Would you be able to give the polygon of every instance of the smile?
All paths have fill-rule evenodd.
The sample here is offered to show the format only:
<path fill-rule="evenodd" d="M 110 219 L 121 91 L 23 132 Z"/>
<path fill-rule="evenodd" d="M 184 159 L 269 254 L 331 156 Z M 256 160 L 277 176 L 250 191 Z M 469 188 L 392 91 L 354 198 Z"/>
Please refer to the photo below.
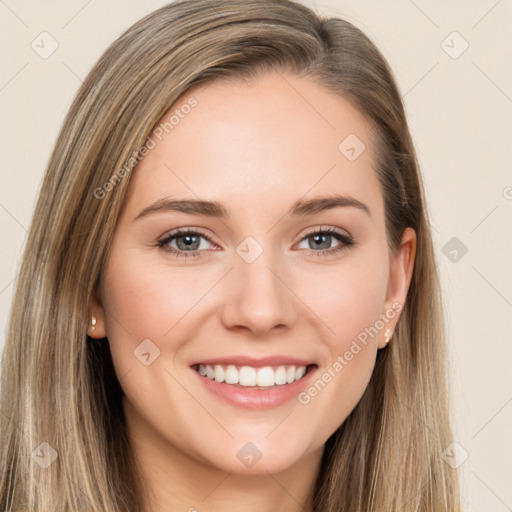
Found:
<path fill-rule="evenodd" d="M 271 358 L 275 361 L 251 361 L 244 357 L 231 359 L 224 364 L 219 361 L 198 362 L 190 366 L 192 372 L 201 388 L 206 391 L 208 397 L 213 397 L 238 408 L 253 410 L 262 410 L 276 408 L 296 399 L 300 393 L 310 385 L 318 371 L 318 364 L 302 364 L 308 361 L 287 361 L 283 358 Z"/>
<path fill-rule="evenodd" d="M 194 365 L 194 369 L 202 376 L 208 379 L 218 382 L 245 388 L 268 389 L 274 387 L 293 383 L 302 379 L 313 365 L 306 366 L 290 365 L 268 366 L 261 367 L 241 366 L 232 364 L 228 365 L 219 364 L 211 365 L 200 364 Z"/>

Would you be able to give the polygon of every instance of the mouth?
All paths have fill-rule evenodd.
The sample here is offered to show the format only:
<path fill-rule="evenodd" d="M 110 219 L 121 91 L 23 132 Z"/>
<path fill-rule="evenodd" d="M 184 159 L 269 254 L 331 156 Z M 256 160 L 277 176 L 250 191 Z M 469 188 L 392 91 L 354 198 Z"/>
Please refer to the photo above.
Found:
<path fill-rule="evenodd" d="M 256 367 L 244 365 L 226 364 L 204 364 L 201 363 L 192 365 L 192 369 L 196 371 L 199 375 L 206 379 L 231 386 L 237 388 L 245 389 L 268 390 L 292 384 L 301 380 L 308 374 L 318 366 L 315 364 L 303 365 L 287 364 L 283 364 L 276 366 L 270 366 Z"/>

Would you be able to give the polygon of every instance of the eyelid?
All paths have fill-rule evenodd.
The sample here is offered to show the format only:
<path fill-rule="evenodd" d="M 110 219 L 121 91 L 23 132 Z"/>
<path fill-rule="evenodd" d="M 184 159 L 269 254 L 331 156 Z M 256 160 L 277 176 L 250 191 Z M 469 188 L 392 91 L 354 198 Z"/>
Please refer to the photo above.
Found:
<path fill-rule="evenodd" d="M 338 227 L 321 225 L 313 228 L 306 228 L 299 234 L 297 242 L 293 245 L 295 246 L 309 237 L 313 236 L 318 233 L 327 233 L 336 238 L 341 243 L 340 246 L 324 250 L 317 251 L 310 249 L 305 251 L 317 256 L 324 255 L 325 257 L 350 248 L 357 244 L 353 236 Z M 189 234 L 196 234 L 206 239 L 209 243 L 219 246 L 211 235 L 206 233 L 202 228 L 189 226 L 182 228 L 176 228 L 167 232 L 158 239 L 157 246 L 169 253 L 176 255 L 176 256 L 193 257 L 201 255 L 206 250 L 185 251 L 166 246 L 170 239 Z"/>
<path fill-rule="evenodd" d="M 334 226 L 327 226 L 323 225 L 312 228 L 308 228 L 302 232 L 297 243 L 294 246 L 317 234 L 327 234 L 330 236 L 335 238 L 340 244 L 332 248 L 318 251 L 311 249 L 306 249 L 305 252 L 312 256 L 321 256 L 326 257 L 337 255 L 342 252 L 352 248 L 356 246 L 357 242 L 353 236 L 344 230 Z"/>
<path fill-rule="evenodd" d="M 213 236 L 206 232 L 201 228 L 196 227 L 192 226 L 186 226 L 188 227 L 178 228 L 172 229 L 163 234 L 158 240 L 159 243 L 173 236 L 188 234 L 199 234 L 209 241 L 211 244 L 219 245 L 215 240 Z"/>
<path fill-rule="evenodd" d="M 222 245 L 215 241 L 214 237 L 207 233 L 201 228 L 192 226 L 187 226 L 187 227 L 171 229 L 162 235 L 157 241 L 160 242 L 164 241 L 170 237 L 189 233 L 202 235 L 210 242 L 216 245 Z M 328 226 L 322 225 L 311 228 L 305 228 L 297 237 L 297 243 L 303 240 L 307 236 L 311 236 L 317 233 L 322 233 L 332 231 L 351 239 L 354 239 L 349 233 L 334 226 Z"/>
<path fill-rule="evenodd" d="M 337 227 L 328 225 L 323 225 L 319 226 L 305 228 L 298 236 L 298 241 L 302 241 L 303 238 L 307 236 L 311 236 L 317 233 L 330 232 L 334 232 L 347 238 L 353 238 L 348 232 Z"/>

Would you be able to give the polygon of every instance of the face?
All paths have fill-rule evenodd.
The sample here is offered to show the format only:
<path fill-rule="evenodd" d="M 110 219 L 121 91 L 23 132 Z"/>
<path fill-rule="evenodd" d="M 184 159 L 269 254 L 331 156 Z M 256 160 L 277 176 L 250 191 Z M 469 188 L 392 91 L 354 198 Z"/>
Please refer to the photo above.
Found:
<path fill-rule="evenodd" d="M 360 400 L 372 374 L 377 351 L 385 345 L 385 329 L 394 330 L 410 282 L 415 246 L 414 231 L 407 229 L 397 254 L 388 254 L 383 199 L 377 179 L 369 125 L 352 104 L 306 78 L 268 73 L 249 84 L 218 81 L 188 91 L 163 118 L 163 123 L 178 109 L 171 129 L 159 130 L 149 151 L 133 173 L 102 278 L 101 297 L 91 306 L 98 321 L 95 336 L 107 335 L 116 372 L 124 392 L 123 404 L 131 434 L 159 451 L 237 473 L 279 472 L 321 452 L 326 439 L 339 427 Z"/>

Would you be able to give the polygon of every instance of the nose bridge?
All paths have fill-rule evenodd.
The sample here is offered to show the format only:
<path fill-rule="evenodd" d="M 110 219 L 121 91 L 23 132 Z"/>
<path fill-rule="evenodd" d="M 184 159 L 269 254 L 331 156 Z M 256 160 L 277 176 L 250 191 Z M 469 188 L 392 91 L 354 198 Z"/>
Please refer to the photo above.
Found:
<path fill-rule="evenodd" d="M 237 247 L 234 259 L 234 267 L 230 279 L 226 284 L 229 288 L 224 305 L 222 317 L 224 323 L 227 327 L 244 326 L 260 335 L 277 326 L 291 326 L 295 319 L 293 304 L 293 295 L 286 285 L 285 267 L 276 253 L 269 248 L 264 248 L 254 240 L 249 237 Z"/>

